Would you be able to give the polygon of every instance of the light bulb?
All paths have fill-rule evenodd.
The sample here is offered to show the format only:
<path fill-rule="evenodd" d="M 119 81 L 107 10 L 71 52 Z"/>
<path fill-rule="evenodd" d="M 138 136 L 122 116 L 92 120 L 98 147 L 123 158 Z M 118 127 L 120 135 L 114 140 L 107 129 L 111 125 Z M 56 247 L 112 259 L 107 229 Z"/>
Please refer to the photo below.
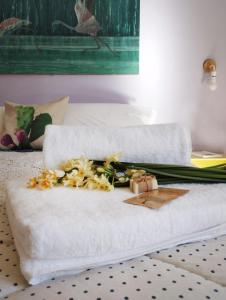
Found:
<path fill-rule="evenodd" d="M 208 81 L 208 85 L 211 91 L 215 91 L 217 88 L 217 78 L 216 80 L 217 72 L 214 70 L 210 72 L 209 75 Z"/>

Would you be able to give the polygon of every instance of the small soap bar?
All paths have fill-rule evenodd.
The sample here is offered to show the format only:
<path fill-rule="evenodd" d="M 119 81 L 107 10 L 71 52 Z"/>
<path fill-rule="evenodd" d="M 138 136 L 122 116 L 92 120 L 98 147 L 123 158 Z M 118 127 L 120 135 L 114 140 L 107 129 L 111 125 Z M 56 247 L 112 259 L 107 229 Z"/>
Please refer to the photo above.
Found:
<path fill-rule="evenodd" d="M 144 175 L 131 179 L 130 182 L 130 188 L 133 193 L 138 194 L 145 192 L 147 192 L 153 190 L 158 189 L 158 183 L 156 177 L 153 175 Z"/>

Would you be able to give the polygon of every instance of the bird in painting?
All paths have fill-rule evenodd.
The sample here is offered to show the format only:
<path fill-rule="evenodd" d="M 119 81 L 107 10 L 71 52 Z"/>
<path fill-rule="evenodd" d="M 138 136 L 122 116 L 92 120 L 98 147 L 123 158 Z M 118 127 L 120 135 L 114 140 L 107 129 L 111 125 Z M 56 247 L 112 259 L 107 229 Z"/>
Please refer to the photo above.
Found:
<path fill-rule="evenodd" d="M 18 18 L 12 17 L 7 19 L 6 19 L 1 22 L 0 25 L 0 37 L 2 37 L 7 34 L 10 34 L 17 30 L 27 26 L 31 25 L 31 22 L 28 20 L 23 20 Z"/>
<path fill-rule="evenodd" d="M 69 29 L 81 34 L 86 34 L 94 38 L 94 39 L 96 43 L 96 48 L 91 48 L 85 50 L 90 50 L 95 50 L 93 49 L 99 50 L 102 46 L 107 47 L 110 52 L 115 55 L 117 53 L 113 50 L 112 50 L 110 46 L 99 37 L 98 36 L 98 32 L 102 29 L 99 23 L 96 19 L 92 12 L 93 10 L 95 0 L 76 0 L 75 6 L 74 8 L 78 23 L 75 27 L 73 27 L 60 20 L 55 20 L 52 24 L 53 28 L 57 25 L 61 25 Z"/>

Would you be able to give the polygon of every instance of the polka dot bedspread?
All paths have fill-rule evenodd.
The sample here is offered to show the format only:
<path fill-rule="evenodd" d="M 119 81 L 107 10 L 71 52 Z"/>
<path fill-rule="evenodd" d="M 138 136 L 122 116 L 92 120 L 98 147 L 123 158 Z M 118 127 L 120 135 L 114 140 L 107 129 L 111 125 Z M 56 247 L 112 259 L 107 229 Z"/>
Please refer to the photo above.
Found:
<path fill-rule="evenodd" d="M 198 242 L 191 244 L 187 244 L 154 253 L 121 263 L 89 270 L 79 275 L 60 278 L 53 278 L 49 281 L 35 286 L 29 286 L 20 273 L 19 260 L 13 241 L 6 213 L 5 204 L 6 193 L 5 190 L 5 181 L 19 177 L 35 175 L 42 166 L 42 152 L 24 153 L 5 152 L 0 154 L 0 276 L 0 299 L 19 300 L 84 300 L 109 300 L 114 299 L 118 300 L 153 299 L 167 300 L 182 299 L 215 299 L 226 300 L 226 235 L 211 240 Z"/>

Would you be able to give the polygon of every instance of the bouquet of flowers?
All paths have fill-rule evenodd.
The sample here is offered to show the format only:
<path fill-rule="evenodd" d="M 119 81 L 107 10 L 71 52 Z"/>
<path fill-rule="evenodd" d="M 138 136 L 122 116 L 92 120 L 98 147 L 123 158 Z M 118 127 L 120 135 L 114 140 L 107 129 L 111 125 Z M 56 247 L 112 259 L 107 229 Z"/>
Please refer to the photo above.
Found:
<path fill-rule="evenodd" d="M 58 185 L 75 188 L 94 189 L 105 191 L 112 191 L 116 187 L 124 187 L 129 186 L 130 179 L 144 175 L 155 175 L 159 184 L 188 183 L 226 183 L 226 165 L 221 165 L 201 169 L 194 167 L 163 164 L 141 163 L 119 162 L 119 152 L 106 158 L 106 161 L 94 161 L 82 156 L 80 159 L 72 159 L 65 162 L 60 166 L 59 170 L 43 170 L 38 177 L 34 177 L 29 180 L 28 185 L 29 188 L 37 188 L 43 190 L 51 188 Z"/>

